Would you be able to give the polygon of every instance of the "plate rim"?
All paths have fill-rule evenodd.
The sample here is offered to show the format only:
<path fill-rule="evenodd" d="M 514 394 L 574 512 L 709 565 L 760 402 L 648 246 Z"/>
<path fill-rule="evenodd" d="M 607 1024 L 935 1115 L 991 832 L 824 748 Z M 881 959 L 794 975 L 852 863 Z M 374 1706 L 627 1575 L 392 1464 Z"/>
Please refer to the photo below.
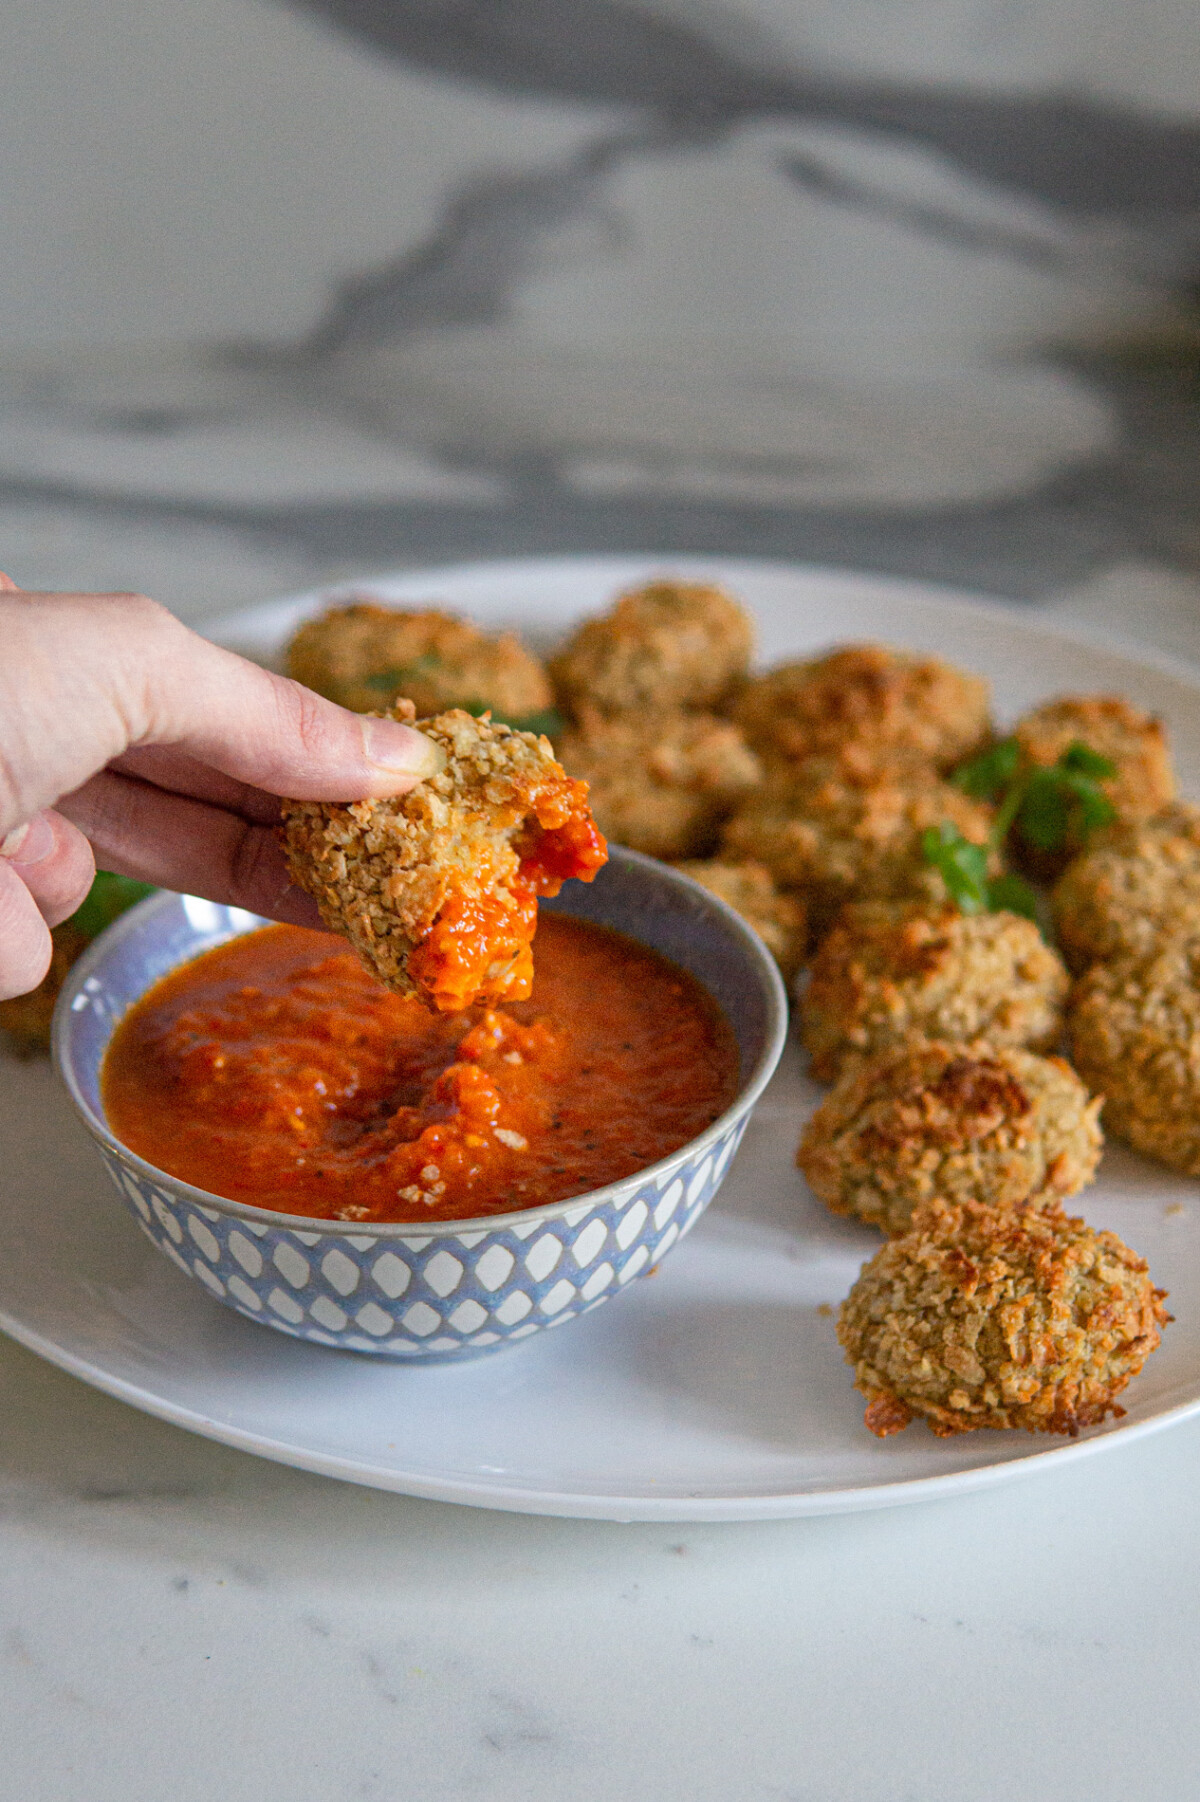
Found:
<path fill-rule="evenodd" d="M 628 1496 L 482 1482 L 479 1477 L 437 1477 L 324 1451 L 220 1420 L 119 1375 L 0 1306 L 0 1332 L 68 1374 L 140 1411 L 208 1439 L 306 1472 L 417 1498 L 517 1513 L 618 1522 L 728 1522 L 810 1517 L 860 1512 L 950 1498 L 1077 1462 L 1101 1450 L 1129 1445 L 1200 1414 L 1200 1392 L 1139 1419 L 1113 1424 L 1079 1439 L 1032 1445 L 1019 1456 L 960 1469 L 868 1485 L 752 1494 Z M 324 603 L 371 584 L 415 585 L 519 578 L 525 571 L 540 577 L 605 572 L 616 582 L 632 579 L 651 566 L 720 577 L 736 588 L 739 572 L 812 582 L 949 612 L 964 622 L 983 620 L 1064 646 L 1108 653 L 1173 680 L 1200 695 L 1200 664 L 1113 633 L 1030 616 L 1024 603 L 954 585 L 874 571 L 769 558 L 657 552 L 597 552 L 466 560 L 413 566 L 334 582 L 201 618 L 195 629 L 218 642 L 270 611 Z"/>

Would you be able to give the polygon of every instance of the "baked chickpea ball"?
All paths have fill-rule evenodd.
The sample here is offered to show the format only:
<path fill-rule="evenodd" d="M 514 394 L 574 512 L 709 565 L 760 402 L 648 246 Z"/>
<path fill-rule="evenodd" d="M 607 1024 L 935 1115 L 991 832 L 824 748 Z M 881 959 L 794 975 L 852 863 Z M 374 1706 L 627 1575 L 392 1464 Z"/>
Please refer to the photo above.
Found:
<path fill-rule="evenodd" d="M 867 1403 L 866 1426 L 881 1438 L 901 1430 L 920 1415 L 938 1437 L 990 1427 L 1071 1434 L 1123 1412 L 1115 1400 L 1161 1341 L 1165 1292 L 1153 1286 L 1145 1263 L 1112 1232 L 1098 1232 L 1058 1211 L 1002 1210 L 967 1201 L 956 1206 L 940 1203 L 918 1211 L 910 1232 L 885 1244 L 865 1266 L 840 1311 L 837 1334 Z"/>
<path fill-rule="evenodd" d="M 800 1143 L 796 1161 L 811 1187 L 835 1214 L 856 1217 L 894 1237 L 910 1230 L 914 1209 L 933 1200 L 978 1202 L 999 1208 L 1056 1207 L 1092 1180 L 1102 1150 L 1098 1100 L 1092 1100 L 1075 1072 L 1060 1058 L 1045 1058 L 1017 1048 L 942 1042 L 922 1043 L 869 1058 L 845 1073 L 811 1118 Z"/>
<path fill-rule="evenodd" d="M 559 757 L 569 775 L 588 782 L 590 803 L 598 825 L 608 838 L 653 856 L 668 859 L 702 856 L 715 847 L 721 823 L 740 799 L 761 781 L 761 765 L 735 725 L 711 713 L 677 711 L 607 716 L 586 707 L 581 718 L 559 741 Z"/>
<path fill-rule="evenodd" d="M 1043 1052 L 1058 1042 L 1069 979 L 1061 960 L 1028 919 L 1003 911 L 965 915 L 953 907 L 910 902 L 867 902 L 849 905 L 817 951 L 800 1004 L 802 1034 L 816 1079 L 833 1082 L 848 1058 L 897 1049 L 915 1039 L 962 1041 L 985 1039 L 994 1047 L 1017 1046 Z"/>
<path fill-rule="evenodd" d="M 563 709 L 572 714 L 585 706 L 612 713 L 685 707 L 705 709 L 721 703 L 747 669 L 753 648 L 753 627 L 749 616 L 735 598 L 717 586 L 657 579 L 619 598 L 609 613 L 583 623 L 549 666 Z"/>
<path fill-rule="evenodd" d="M 1146 821 L 1122 823 L 1104 830 L 1089 849 L 1070 864 L 1055 886 L 1051 899 L 1055 929 L 1069 966 L 1078 973 L 1093 963 L 1135 954 L 1147 955 L 1166 939 L 1200 932 L 1200 808 L 1177 801 Z"/>
<path fill-rule="evenodd" d="M 382 982 L 403 995 L 417 995 L 440 1011 L 457 1011 L 477 1001 L 524 1000 L 530 994 L 538 896 L 556 894 L 566 878 L 591 879 L 608 855 L 588 809 L 586 784 L 568 778 L 546 740 L 454 710 L 416 724 L 445 754 L 444 768 L 404 796 L 345 804 L 285 801 L 283 838 L 293 879 L 315 899 L 328 928 L 345 936 Z M 411 703 L 398 703 L 391 715 L 412 723 Z"/>
<path fill-rule="evenodd" d="M 1063 696 L 1040 705 L 1017 721 L 1013 734 L 1020 752 L 1020 768 L 1052 766 L 1077 742 L 1111 761 L 1115 774 L 1097 781 L 1120 823 L 1146 820 L 1173 799 L 1176 783 L 1162 721 L 1137 709 L 1117 695 Z M 1069 858 L 1087 847 L 1089 840 L 1077 829 L 1070 829 L 1063 851 L 1052 854 L 1030 844 L 1021 847 L 1035 875 L 1057 875 Z"/>
<path fill-rule="evenodd" d="M 308 687 L 355 712 L 378 711 L 400 696 L 412 701 L 418 715 L 432 715 L 456 706 L 478 714 L 490 709 L 497 718 L 519 726 L 552 708 L 550 682 L 540 661 L 511 634 L 489 636 L 468 622 L 436 609 L 403 611 L 361 601 L 331 610 L 299 627 L 287 650 L 287 673 Z"/>
<path fill-rule="evenodd" d="M 1067 1020 L 1072 1060 L 1085 1082 L 1104 1097 L 1103 1118 L 1106 1130 L 1145 1153 L 1190 1175 L 1200 1175 L 1200 936 L 1174 939 L 1160 948 L 1093 967 L 1077 982 L 1070 999 Z"/>
<path fill-rule="evenodd" d="M 911 897 L 945 899 L 940 877 L 927 865 L 922 843 L 924 830 L 950 822 L 972 843 L 987 843 L 993 810 L 940 779 L 930 766 L 911 764 L 860 778 L 837 756 L 809 759 L 786 773 L 776 773 L 742 805 L 724 830 L 722 845 L 725 855 L 762 862 L 780 886 L 804 893 L 816 933 L 824 932 L 847 900 Z"/>
<path fill-rule="evenodd" d="M 736 863 L 712 859 L 681 862 L 676 866 L 730 906 L 757 932 L 774 956 L 785 979 L 790 980 L 802 966 L 807 942 L 806 909 L 797 897 L 779 892 L 765 866 L 751 862 Z"/>
<path fill-rule="evenodd" d="M 818 658 L 786 663 L 743 685 L 732 708 L 750 743 L 768 759 L 792 762 L 854 746 L 883 758 L 913 754 L 945 770 L 977 751 L 989 736 L 989 693 L 986 681 L 935 658 L 868 643 L 840 647 Z"/>

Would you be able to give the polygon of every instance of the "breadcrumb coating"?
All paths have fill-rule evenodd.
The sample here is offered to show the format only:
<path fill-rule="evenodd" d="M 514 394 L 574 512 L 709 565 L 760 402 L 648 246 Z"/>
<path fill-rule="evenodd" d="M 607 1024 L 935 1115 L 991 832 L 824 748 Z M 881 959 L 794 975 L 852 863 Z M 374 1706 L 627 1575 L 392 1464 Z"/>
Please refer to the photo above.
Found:
<path fill-rule="evenodd" d="M 555 894 L 569 876 L 590 880 L 608 855 L 588 809 L 586 785 L 566 777 L 547 740 L 454 710 L 416 724 L 446 754 L 443 770 L 403 796 L 345 804 L 290 801 L 284 804 L 283 840 L 294 880 L 315 899 L 328 928 L 348 938 L 364 961 L 386 985 L 403 994 L 420 996 L 441 1011 L 457 1011 L 478 1001 L 521 1000 L 530 995 L 537 896 Z M 412 724 L 412 704 L 402 701 L 391 714 Z"/>
<path fill-rule="evenodd" d="M 936 901 L 946 899 L 940 876 L 927 865 L 922 846 L 923 831 L 948 821 L 973 843 L 986 844 L 992 821 L 992 808 L 943 781 L 929 765 L 911 765 L 861 775 L 837 757 L 814 757 L 772 777 L 750 796 L 726 826 L 721 844 L 728 855 L 764 863 L 780 887 L 799 890 L 806 897 L 815 932 L 825 931 L 846 901 L 919 897 Z"/>
<path fill-rule="evenodd" d="M 677 867 L 732 907 L 757 932 L 774 956 L 785 979 L 790 980 L 802 966 L 807 942 L 806 910 L 797 896 L 781 894 L 764 865 L 751 862 L 736 863 L 713 859 L 680 862 Z"/>
<path fill-rule="evenodd" d="M 552 707 L 552 689 L 542 664 L 511 634 L 489 636 L 470 623 L 437 609 L 399 610 L 373 603 L 359 602 L 332 609 L 300 626 L 287 649 L 287 671 L 292 677 L 337 703 L 359 712 L 379 711 L 399 696 L 411 700 L 419 716 L 433 715 L 455 706 L 476 714 L 490 709 L 498 718 L 517 724 Z"/>
<path fill-rule="evenodd" d="M 733 596 L 716 586 L 661 579 L 621 596 L 607 615 L 584 622 L 548 666 L 561 703 L 570 714 L 586 706 L 605 712 L 620 713 L 646 709 L 711 708 L 721 703 L 748 667 L 755 635 L 750 616 Z"/>
<path fill-rule="evenodd" d="M 587 707 L 579 723 L 561 738 L 557 752 L 567 773 L 588 783 L 590 804 L 600 829 L 612 840 L 659 858 L 672 859 L 703 855 L 714 847 L 721 823 L 739 800 L 762 780 L 761 765 L 734 724 L 711 713 L 681 711 L 607 716 Z"/>
<path fill-rule="evenodd" d="M 1190 1175 L 1200 1175 L 1200 933 L 1092 968 L 1074 985 L 1067 1016 L 1072 1061 L 1085 1081 L 1104 1097 L 1103 1118 L 1106 1130 L 1148 1155 Z"/>
<path fill-rule="evenodd" d="M 1060 878 L 1050 898 L 1055 928 L 1069 967 L 1079 973 L 1092 963 L 1132 955 L 1146 955 L 1168 939 L 1200 932 L 1200 807 L 1177 801 L 1147 820 L 1120 823 L 1098 835 L 1090 849 L 1073 861 Z"/>
<path fill-rule="evenodd" d="M 800 1142 L 796 1162 L 813 1190 L 835 1214 L 856 1217 L 894 1237 L 909 1231 L 915 1209 L 937 1198 L 952 1202 L 975 1201 L 998 1208 L 1058 1206 L 1092 1180 L 1101 1154 L 1100 1107 L 1064 1059 L 1041 1057 L 1020 1048 L 944 1042 L 921 1043 L 854 1063 L 811 1117 Z"/>
<path fill-rule="evenodd" d="M 1014 1045 L 1040 1051 L 1051 1049 L 1059 1038 L 1069 980 L 1064 965 L 1030 920 L 1002 910 L 965 916 L 954 907 L 908 902 L 863 902 L 847 907 L 817 952 L 800 1004 L 802 1034 L 817 1080 L 834 1081 L 848 1057 L 891 1050 L 918 1038 L 957 1041 L 985 1039 L 995 1047 Z"/>
<path fill-rule="evenodd" d="M 1112 1232 L 1098 1232 L 1058 1211 L 1000 1210 L 969 1202 L 955 1206 L 939 1203 L 918 1212 L 910 1232 L 885 1244 L 864 1268 L 840 1311 L 837 1332 L 859 1389 L 867 1399 L 866 1426 L 880 1438 L 901 1430 L 920 1415 L 938 1437 L 990 1427 L 1071 1434 L 1123 1412 L 1115 1400 L 1159 1344 L 1169 1316 L 1143 1262 Z"/>
<path fill-rule="evenodd" d="M 882 756 L 916 755 L 945 770 L 979 749 L 989 735 L 989 688 L 983 679 L 935 658 L 871 643 L 841 646 L 817 658 L 785 663 L 743 685 L 732 709 L 752 746 L 767 758 L 793 762 L 854 747 Z"/>
<path fill-rule="evenodd" d="M 0 1033 L 6 1037 L 11 1050 L 19 1057 L 32 1057 L 49 1052 L 52 1017 L 59 993 L 70 970 L 90 942 L 90 935 L 80 931 L 68 920 L 52 929 L 52 959 L 46 975 L 36 989 L 26 994 L 0 1001 Z"/>

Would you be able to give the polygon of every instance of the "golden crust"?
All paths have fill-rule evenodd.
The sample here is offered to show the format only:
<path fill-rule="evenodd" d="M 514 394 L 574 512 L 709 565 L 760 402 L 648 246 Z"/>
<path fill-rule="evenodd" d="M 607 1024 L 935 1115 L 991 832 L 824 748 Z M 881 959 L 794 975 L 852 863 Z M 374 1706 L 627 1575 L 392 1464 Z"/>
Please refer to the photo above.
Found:
<path fill-rule="evenodd" d="M 937 659 L 870 643 L 842 646 L 818 658 L 786 663 L 743 685 L 732 710 L 752 746 L 765 756 L 793 762 L 854 747 L 882 756 L 917 755 L 945 770 L 979 749 L 989 735 L 989 690 L 985 680 Z"/>
<path fill-rule="evenodd" d="M 763 865 L 751 862 L 736 863 L 713 859 L 680 862 L 677 867 L 735 909 L 759 935 L 775 958 L 786 981 L 790 980 L 802 966 L 807 942 L 806 909 L 797 897 L 781 893 L 776 887 L 769 872 Z"/>
<path fill-rule="evenodd" d="M 1147 820 L 1121 823 L 1099 835 L 1090 849 L 1070 864 L 1053 890 L 1051 901 L 1056 930 L 1069 966 L 1079 972 L 1092 963 L 1132 955 L 1147 955 L 1166 940 L 1200 932 L 1200 808 L 1178 801 Z"/>
<path fill-rule="evenodd" d="M 432 715 L 457 706 L 477 714 L 489 708 L 498 718 L 516 723 L 551 708 L 551 685 L 542 664 L 511 634 L 489 636 L 470 623 L 436 609 L 400 610 L 363 601 L 331 609 L 300 626 L 287 649 L 287 670 L 292 677 L 339 704 L 359 712 L 375 712 L 401 696 L 412 701 L 418 715 Z"/>
<path fill-rule="evenodd" d="M 1052 1048 L 1059 1038 L 1069 978 L 1061 961 L 1030 921 L 1005 911 L 964 915 L 951 906 L 938 907 L 916 902 L 868 902 L 849 905 L 818 950 L 800 1004 L 802 1032 L 817 1080 L 834 1081 L 847 1058 L 889 1050 L 919 1038 L 964 1041 L 986 1039 L 994 1046 L 1018 1045 L 1040 1052 Z"/>
<path fill-rule="evenodd" d="M 935 901 L 946 899 L 940 876 L 927 865 L 922 848 L 923 831 L 948 821 L 973 843 L 986 844 L 992 821 L 992 809 L 940 779 L 928 765 L 860 773 L 841 759 L 828 756 L 810 759 L 772 777 L 744 803 L 725 828 L 722 844 L 728 856 L 763 862 L 781 887 L 799 890 L 807 900 L 815 931 L 825 931 L 846 901 L 919 897 Z"/>
<path fill-rule="evenodd" d="M 753 649 L 753 626 L 748 614 L 732 596 L 719 587 L 664 579 L 655 581 L 620 597 L 608 614 L 584 622 L 548 666 L 562 706 L 571 714 L 586 706 L 617 714 L 645 709 L 710 708 L 722 702 L 748 666 Z"/>
<path fill-rule="evenodd" d="M 32 1057 L 49 1052 L 51 1023 L 57 998 L 68 973 L 91 940 L 68 920 L 52 930 L 52 957 L 48 973 L 37 988 L 27 994 L 0 1001 L 0 1032 L 7 1038 L 10 1049 L 19 1057 Z"/>
<path fill-rule="evenodd" d="M 348 804 L 285 802 L 283 839 L 293 877 L 316 901 L 328 928 L 345 936 L 384 983 L 403 994 L 418 994 L 448 1012 L 479 1000 L 523 999 L 529 994 L 537 894 L 555 894 L 565 875 L 593 876 L 606 854 L 586 806 L 586 786 L 566 777 L 547 740 L 453 710 L 416 724 L 446 754 L 443 770 L 403 796 Z M 393 716 L 412 721 L 411 703 L 398 703 Z"/>
<path fill-rule="evenodd" d="M 714 847 L 720 824 L 739 799 L 761 782 L 762 768 L 735 725 L 710 713 L 677 711 L 661 714 L 606 716 L 589 708 L 559 742 L 558 754 L 567 773 L 588 783 L 590 804 L 598 824 L 607 837 L 632 848 L 667 860 L 701 855 Z"/>
<path fill-rule="evenodd" d="M 1059 1206 L 1093 1179 L 1103 1142 L 1097 1119 L 1100 1106 L 1066 1062 L 1016 1048 L 944 1042 L 923 1043 L 854 1063 L 811 1117 L 800 1143 L 796 1161 L 813 1190 L 835 1214 L 856 1217 L 894 1237 L 909 1230 L 915 1209 L 939 1198 L 952 1202 L 975 1201 L 999 1208 Z"/>
<path fill-rule="evenodd" d="M 939 1203 L 918 1212 L 910 1233 L 890 1241 L 866 1264 L 839 1313 L 838 1336 L 867 1404 L 866 1425 L 882 1437 L 921 1415 L 939 1437 L 988 1427 L 1073 1434 L 1122 1411 L 1115 1400 L 1159 1344 L 1168 1316 L 1145 1263 L 1110 1232 L 1098 1232 L 1058 1211 L 996 1210 L 973 1202 L 955 1206 Z"/>
<path fill-rule="evenodd" d="M 1084 1080 L 1104 1097 L 1103 1118 L 1106 1129 L 1148 1155 L 1191 1175 L 1200 1175 L 1200 934 L 1174 940 L 1143 955 L 1132 955 L 1092 968 L 1074 985 L 1067 1016 L 1072 1059 Z"/>

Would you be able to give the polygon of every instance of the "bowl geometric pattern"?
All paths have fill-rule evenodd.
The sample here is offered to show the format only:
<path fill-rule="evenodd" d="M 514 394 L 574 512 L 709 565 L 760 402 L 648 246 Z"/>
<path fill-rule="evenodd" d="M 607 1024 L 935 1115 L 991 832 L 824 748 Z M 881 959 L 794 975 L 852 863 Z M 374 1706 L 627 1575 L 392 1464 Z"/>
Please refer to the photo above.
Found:
<path fill-rule="evenodd" d="M 382 1235 L 349 1232 L 314 1221 L 315 1231 L 270 1227 L 183 1199 L 148 1179 L 105 1146 L 101 1151 L 113 1181 L 143 1230 L 170 1260 L 235 1310 L 299 1338 L 364 1353 L 435 1362 L 486 1351 L 564 1322 L 601 1304 L 656 1264 L 693 1225 L 715 1193 L 744 1130 L 744 1117 L 699 1155 L 680 1155 L 650 1181 L 635 1176 L 595 1203 L 582 1202 L 553 1217 L 458 1233 L 446 1222 L 435 1231 Z"/>

